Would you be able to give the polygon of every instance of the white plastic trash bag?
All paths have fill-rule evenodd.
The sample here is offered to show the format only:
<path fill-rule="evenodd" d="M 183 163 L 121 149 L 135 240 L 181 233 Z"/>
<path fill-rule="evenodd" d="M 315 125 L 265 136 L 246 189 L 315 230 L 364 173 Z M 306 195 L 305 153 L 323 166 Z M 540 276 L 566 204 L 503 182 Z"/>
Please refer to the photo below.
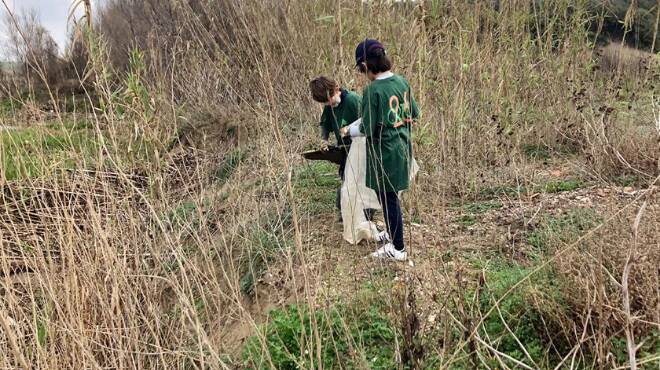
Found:
<path fill-rule="evenodd" d="M 366 139 L 363 137 L 354 137 L 348 154 L 345 168 L 343 184 L 341 190 L 341 210 L 343 222 L 343 238 L 348 242 L 352 244 L 357 244 L 363 240 L 370 240 L 376 235 L 378 231 L 374 223 L 367 220 L 363 210 L 368 209 L 381 209 L 376 193 L 371 189 L 366 186 Z M 411 180 L 413 179 L 419 168 L 414 158 L 411 165 Z"/>

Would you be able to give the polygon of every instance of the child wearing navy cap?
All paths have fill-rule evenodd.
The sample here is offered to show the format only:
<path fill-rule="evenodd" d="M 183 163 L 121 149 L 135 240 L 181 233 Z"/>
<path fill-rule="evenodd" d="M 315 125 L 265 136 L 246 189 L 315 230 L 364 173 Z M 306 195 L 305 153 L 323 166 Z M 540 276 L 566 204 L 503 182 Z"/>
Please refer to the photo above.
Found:
<path fill-rule="evenodd" d="M 367 39 L 358 45 L 355 52 L 356 66 L 371 82 L 364 88 L 362 96 L 362 122 L 360 126 L 353 125 L 342 132 L 351 136 L 366 136 L 367 160 L 366 185 L 377 193 L 385 218 L 387 230 L 376 237 L 383 245 L 372 253 L 372 257 L 405 261 L 407 257 L 403 235 L 403 223 L 399 197 L 399 192 L 409 187 L 410 171 L 412 162 L 411 125 L 419 117 L 419 110 L 413 97 L 409 83 L 402 77 L 391 72 L 392 62 L 386 54 L 384 46 L 376 40 Z"/>

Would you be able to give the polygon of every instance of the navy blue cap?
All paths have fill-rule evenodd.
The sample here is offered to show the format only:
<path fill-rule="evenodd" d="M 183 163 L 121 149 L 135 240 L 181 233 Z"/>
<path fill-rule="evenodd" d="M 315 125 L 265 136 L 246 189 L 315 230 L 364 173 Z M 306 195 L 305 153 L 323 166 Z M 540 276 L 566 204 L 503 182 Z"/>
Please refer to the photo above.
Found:
<path fill-rule="evenodd" d="M 356 66 L 360 65 L 360 64 L 373 57 L 373 52 L 378 49 L 382 49 L 385 53 L 385 47 L 378 41 L 374 39 L 365 39 L 364 41 L 360 42 L 356 48 L 355 52 Z"/>

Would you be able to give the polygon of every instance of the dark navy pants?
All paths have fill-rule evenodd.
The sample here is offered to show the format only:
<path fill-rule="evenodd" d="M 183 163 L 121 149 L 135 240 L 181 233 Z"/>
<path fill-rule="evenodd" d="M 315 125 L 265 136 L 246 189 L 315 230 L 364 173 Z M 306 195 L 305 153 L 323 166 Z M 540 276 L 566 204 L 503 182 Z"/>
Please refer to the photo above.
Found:
<path fill-rule="evenodd" d="M 401 250 L 405 249 L 403 234 L 403 223 L 399 197 L 397 192 L 378 192 L 377 194 L 382 208 L 387 230 L 392 240 L 392 242 L 397 250 Z"/>
<path fill-rule="evenodd" d="M 344 158 L 344 159 L 339 165 L 339 176 L 341 180 L 342 185 L 343 184 L 345 171 L 346 162 L 346 158 Z M 341 183 L 340 186 L 336 193 L 336 205 L 337 209 L 341 212 L 341 185 L 342 187 Z"/>

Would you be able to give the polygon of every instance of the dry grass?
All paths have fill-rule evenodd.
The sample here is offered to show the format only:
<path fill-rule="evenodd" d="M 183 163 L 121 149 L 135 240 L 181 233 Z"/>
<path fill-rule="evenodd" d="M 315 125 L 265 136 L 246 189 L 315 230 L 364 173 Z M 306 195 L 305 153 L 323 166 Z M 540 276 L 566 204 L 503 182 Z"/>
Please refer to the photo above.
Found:
<path fill-rule="evenodd" d="M 2 170 L 0 209 L 0 368 L 258 368 L 276 368 L 281 362 L 273 341 L 259 325 L 268 321 L 268 310 L 296 303 L 309 313 L 290 355 L 299 367 L 376 368 L 376 363 L 409 368 L 619 368 L 631 357 L 642 367 L 657 364 L 659 225 L 657 182 L 660 154 L 654 107 L 660 75 L 658 60 L 632 73 L 626 66 L 611 73 L 593 68 L 600 63 L 580 25 L 588 18 L 577 5 L 569 10 L 565 1 L 548 1 L 531 9 L 515 1 L 502 1 L 498 12 L 483 2 L 393 3 L 220 1 L 176 4 L 171 19 L 180 34 L 162 34 L 156 26 L 142 52 L 133 52 L 127 72 L 116 72 L 108 61 L 108 38 L 87 34 L 94 86 L 85 99 L 97 109 L 49 117 L 59 125 L 87 120 L 93 128 L 94 152 L 76 151 L 74 166 L 54 162 L 45 147 L 9 154 L 38 159 L 39 175 L 9 179 Z M 319 73 L 331 74 L 354 90 L 366 83 L 351 67 L 352 48 L 366 36 L 382 39 L 395 62 L 395 70 L 410 79 L 424 116 L 414 133 L 416 155 L 424 170 L 405 201 L 407 218 L 422 226 L 409 226 L 414 267 L 385 265 L 361 259 L 372 246 L 344 246 L 331 222 L 332 169 L 303 163 L 298 153 L 315 141 L 317 118 L 306 89 L 308 78 Z M 558 165 L 566 167 L 585 184 L 604 186 L 620 175 L 635 175 L 633 196 L 604 195 L 591 224 L 568 222 L 560 213 L 575 205 L 559 193 L 563 185 L 543 186 Z M 379 343 L 390 362 L 373 361 L 373 327 L 389 342 Z M 636 357 L 616 345 L 627 334 L 631 343 L 647 338 Z M 385 329 L 380 321 L 358 322 L 374 307 L 389 323 Z M 248 335 L 254 335 L 252 358 L 241 357 Z M 543 250 L 531 248 L 531 234 L 542 236 Z M 19 117 L 21 109 L 6 120 L 20 126 Z M 529 152 L 548 153 L 544 161 Z"/>
<path fill-rule="evenodd" d="M 612 42 L 599 50 L 601 67 L 604 71 L 614 73 L 621 71 L 627 75 L 635 75 L 643 77 L 649 69 L 649 64 L 657 62 L 653 54 L 641 50 L 628 47 L 619 43 Z"/>

